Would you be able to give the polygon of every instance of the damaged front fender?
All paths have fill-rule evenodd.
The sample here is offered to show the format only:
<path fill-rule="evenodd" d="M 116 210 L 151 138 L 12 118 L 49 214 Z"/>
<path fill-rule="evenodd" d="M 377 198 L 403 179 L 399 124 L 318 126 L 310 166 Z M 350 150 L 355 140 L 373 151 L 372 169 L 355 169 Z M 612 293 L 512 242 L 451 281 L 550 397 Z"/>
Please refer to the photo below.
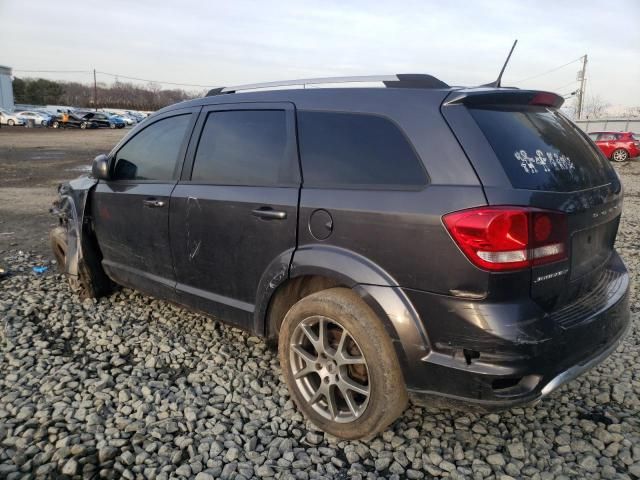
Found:
<path fill-rule="evenodd" d="M 86 175 L 59 185 L 58 190 L 59 198 L 54 202 L 53 207 L 50 211 L 59 218 L 60 224 L 67 232 L 67 246 L 65 254 L 64 273 L 77 278 L 79 274 L 79 264 L 84 259 L 83 244 L 83 237 L 87 206 L 87 200 L 91 191 L 97 184 L 97 180 Z"/>

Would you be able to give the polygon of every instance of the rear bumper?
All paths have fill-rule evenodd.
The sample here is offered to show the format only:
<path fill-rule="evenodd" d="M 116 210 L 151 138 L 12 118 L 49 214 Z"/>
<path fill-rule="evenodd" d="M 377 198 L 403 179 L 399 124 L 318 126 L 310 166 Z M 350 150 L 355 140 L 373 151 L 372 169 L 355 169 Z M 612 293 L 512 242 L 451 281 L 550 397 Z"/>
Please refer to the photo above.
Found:
<path fill-rule="evenodd" d="M 544 312 L 533 302 L 514 304 L 493 304 L 407 290 L 408 295 L 424 322 L 430 343 L 430 348 L 427 354 L 408 363 L 404 373 L 410 397 L 417 404 L 431 403 L 435 397 L 445 398 L 448 403 L 473 404 L 487 411 L 535 402 L 600 363 L 612 353 L 624 337 L 629 325 L 630 317 L 628 305 L 629 275 L 616 253 L 602 276 L 602 282 L 594 290 L 577 301 L 550 314 Z"/>

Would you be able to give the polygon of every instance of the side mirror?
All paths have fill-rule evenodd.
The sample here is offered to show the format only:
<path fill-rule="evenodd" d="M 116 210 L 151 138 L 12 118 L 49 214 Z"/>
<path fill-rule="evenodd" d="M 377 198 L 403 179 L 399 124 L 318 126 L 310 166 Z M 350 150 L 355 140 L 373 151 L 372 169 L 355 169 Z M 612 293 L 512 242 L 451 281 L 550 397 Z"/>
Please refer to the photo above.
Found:
<path fill-rule="evenodd" d="M 104 154 L 100 154 L 94 159 L 92 167 L 92 176 L 99 180 L 109 180 L 110 176 L 109 174 L 110 166 L 110 162 L 108 156 Z"/>

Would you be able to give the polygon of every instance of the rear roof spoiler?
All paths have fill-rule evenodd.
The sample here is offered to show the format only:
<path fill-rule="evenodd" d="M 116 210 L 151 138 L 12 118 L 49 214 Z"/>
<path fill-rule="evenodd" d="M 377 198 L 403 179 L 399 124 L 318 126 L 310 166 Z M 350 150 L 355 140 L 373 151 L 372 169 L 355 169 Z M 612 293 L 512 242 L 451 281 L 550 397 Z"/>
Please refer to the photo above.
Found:
<path fill-rule="evenodd" d="M 461 104 L 479 106 L 504 105 L 533 105 L 546 106 L 558 108 L 564 103 L 564 98 L 552 92 L 524 90 L 505 88 L 498 89 L 480 89 L 458 90 L 453 92 L 444 104 L 449 105 Z"/>

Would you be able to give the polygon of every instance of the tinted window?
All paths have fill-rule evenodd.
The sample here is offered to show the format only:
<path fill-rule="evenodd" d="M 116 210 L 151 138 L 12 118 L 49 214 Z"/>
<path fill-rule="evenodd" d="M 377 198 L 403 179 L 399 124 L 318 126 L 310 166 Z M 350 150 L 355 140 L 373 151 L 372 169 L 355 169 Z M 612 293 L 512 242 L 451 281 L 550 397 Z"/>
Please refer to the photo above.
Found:
<path fill-rule="evenodd" d="M 174 178 L 174 172 L 180 151 L 190 119 L 190 113 L 160 120 L 150 125 L 132 138 L 117 152 L 114 173 L 114 179 L 141 180 L 169 180 Z"/>
<path fill-rule="evenodd" d="M 235 111 L 213 112 L 209 113 L 200 138 L 192 173 L 192 180 L 223 185 L 288 185 L 293 183 L 297 177 L 297 167 L 293 149 L 288 147 L 286 114 L 284 110 L 239 110 Z"/>
<path fill-rule="evenodd" d="M 534 107 L 494 108 L 470 108 L 472 115 L 485 135 L 503 166 L 514 188 L 556 191 L 573 191 L 606 184 L 615 181 L 615 173 L 603 156 L 584 138 L 579 130 L 556 110 L 544 107 Z"/>
<path fill-rule="evenodd" d="M 298 129 L 300 150 L 302 162 L 304 183 L 311 186 L 339 186 L 362 185 L 410 186 L 424 185 L 426 181 L 424 170 L 412 147 L 397 126 L 389 120 L 378 116 L 359 114 L 301 111 L 298 115 Z"/>

